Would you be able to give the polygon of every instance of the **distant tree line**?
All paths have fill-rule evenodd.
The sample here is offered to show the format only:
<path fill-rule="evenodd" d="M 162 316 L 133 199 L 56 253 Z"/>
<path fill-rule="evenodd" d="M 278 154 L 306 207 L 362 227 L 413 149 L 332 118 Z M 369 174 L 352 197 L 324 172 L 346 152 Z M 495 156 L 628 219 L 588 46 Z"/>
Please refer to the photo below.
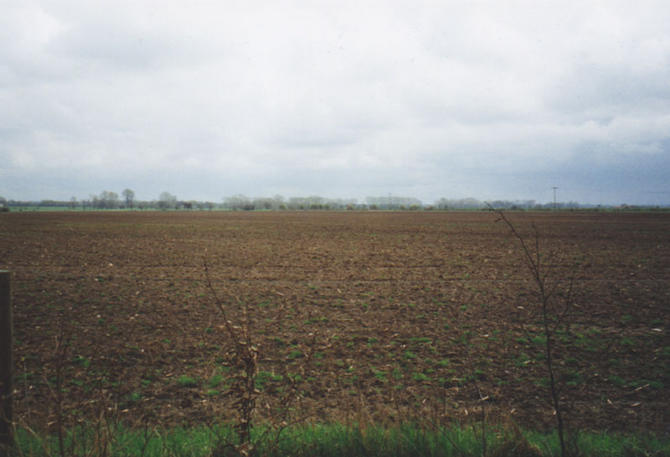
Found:
<path fill-rule="evenodd" d="M 120 195 L 115 192 L 106 190 L 97 195 L 90 195 L 87 199 L 79 200 L 75 197 L 65 201 L 56 200 L 26 201 L 7 200 L 0 196 L 0 212 L 8 211 L 12 208 L 39 208 L 95 210 L 211 210 L 252 211 L 268 211 L 289 210 L 293 211 L 314 210 L 382 210 L 405 211 L 430 211 L 434 210 L 447 211 L 484 210 L 490 206 L 497 209 L 524 211 L 529 210 L 541 211 L 548 210 L 624 210 L 628 211 L 641 210 L 670 210 L 670 205 L 658 206 L 630 205 L 592 205 L 575 202 L 538 203 L 534 200 L 504 200 L 482 201 L 472 198 L 453 199 L 441 198 L 432 204 L 425 204 L 416 198 L 394 196 L 366 197 L 363 203 L 355 199 L 334 199 L 317 196 L 286 198 L 280 195 L 252 198 L 239 194 L 223 198 L 221 202 L 189 200 L 181 200 L 169 192 L 163 192 L 154 200 L 137 200 L 133 189 L 124 189 Z"/>
<path fill-rule="evenodd" d="M 366 203 L 368 208 L 373 210 L 377 209 L 384 210 L 418 210 L 423 208 L 423 205 L 421 201 L 415 198 L 409 197 L 388 196 L 386 197 L 366 197 Z"/>
<path fill-rule="evenodd" d="M 23 201 L 11 200 L 7 201 L 0 196 L 0 211 L 3 206 L 7 208 L 15 207 L 20 208 L 41 208 L 95 210 L 173 210 L 186 209 L 211 210 L 220 206 L 213 202 L 203 201 L 183 201 L 168 192 L 162 192 L 156 200 L 137 200 L 134 191 L 130 189 L 124 189 L 120 195 L 115 192 L 106 190 L 97 195 L 93 194 L 86 199 L 78 200 L 75 196 L 65 201 L 59 200 Z"/>
<path fill-rule="evenodd" d="M 473 198 L 455 199 L 440 198 L 435 204 L 436 208 L 442 210 L 470 210 L 485 209 L 490 206 L 495 209 L 518 210 L 537 210 L 560 209 L 576 209 L 593 207 L 593 205 L 584 205 L 573 201 L 567 202 L 545 203 L 539 203 L 534 200 L 503 200 L 481 201 Z"/>
<path fill-rule="evenodd" d="M 239 194 L 228 197 L 224 197 L 221 207 L 228 210 L 347 210 L 362 209 L 361 205 L 358 204 L 356 199 L 329 199 L 318 196 L 300 197 L 291 197 L 287 199 L 280 195 L 276 195 L 273 197 L 250 198 Z"/>

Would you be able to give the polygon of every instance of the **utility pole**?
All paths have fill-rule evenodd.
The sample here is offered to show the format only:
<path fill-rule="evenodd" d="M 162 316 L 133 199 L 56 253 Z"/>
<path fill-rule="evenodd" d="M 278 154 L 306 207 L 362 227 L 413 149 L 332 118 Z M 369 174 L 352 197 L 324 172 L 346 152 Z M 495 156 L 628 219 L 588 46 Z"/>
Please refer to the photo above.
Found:
<path fill-rule="evenodd" d="M 554 186 L 552 187 L 553 191 L 553 202 L 554 210 L 558 209 L 557 208 L 557 203 L 556 192 L 558 188 L 559 187 Z"/>

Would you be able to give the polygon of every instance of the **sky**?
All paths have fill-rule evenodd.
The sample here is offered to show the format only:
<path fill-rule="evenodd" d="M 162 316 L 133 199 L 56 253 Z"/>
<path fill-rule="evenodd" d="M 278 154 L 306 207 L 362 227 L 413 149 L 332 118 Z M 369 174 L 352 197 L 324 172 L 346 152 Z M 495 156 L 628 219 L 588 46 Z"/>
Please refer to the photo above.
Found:
<path fill-rule="evenodd" d="M 288 1 L 0 0 L 0 196 L 17 200 L 86 198 L 104 191 L 134 190 L 138 200 L 153 200 L 166 190 L 181 199 L 220 201 L 230 195 L 348 198 L 391 195 L 417 198 L 428 204 L 440 198 L 465 198 L 552 201 L 555 186 L 558 200 L 598 204 L 670 204 L 670 1 L 600 1 L 428 1 L 304 0 Z"/>

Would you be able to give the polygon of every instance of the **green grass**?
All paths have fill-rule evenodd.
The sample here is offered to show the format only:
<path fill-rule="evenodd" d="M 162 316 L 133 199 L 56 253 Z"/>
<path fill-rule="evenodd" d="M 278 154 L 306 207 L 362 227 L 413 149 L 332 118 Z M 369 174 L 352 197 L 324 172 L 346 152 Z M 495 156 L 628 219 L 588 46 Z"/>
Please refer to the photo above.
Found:
<path fill-rule="evenodd" d="M 483 455 L 483 442 L 481 438 L 481 426 L 456 426 L 431 430 L 408 424 L 393 428 L 348 426 L 341 424 L 315 424 L 289 427 L 280 434 L 260 427 L 255 429 L 251 439 L 256 445 L 256 452 L 252 455 L 274 457 L 292 456 L 335 457 L 377 456 L 382 457 L 462 457 Z M 101 441 L 95 427 L 70 430 L 64 440 L 64 456 L 85 455 L 96 457 L 104 455 L 110 456 L 179 457 L 231 456 L 236 454 L 223 451 L 227 444 L 236 444 L 236 434 L 231 426 L 138 430 L 131 429 L 121 426 L 112 426 L 110 437 Z M 670 456 L 670 438 L 651 435 L 626 435 L 602 433 L 581 433 L 577 440 L 581 455 L 596 457 Z M 500 430 L 489 427 L 487 431 L 487 454 L 499 457 L 514 456 L 556 456 L 560 454 L 556 434 Z M 57 438 L 53 435 L 41 435 L 25 429 L 17 429 L 15 451 L 9 455 L 19 457 L 28 456 L 43 457 L 60 455 Z"/>
<path fill-rule="evenodd" d="M 413 379 L 418 382 L 429 381 L 432 379 L 424 373 L 416 372 L 412 374 L 412 379 Z"/>
<path fill-rule="evenodd" d="M 410 338 L 410 342 L 420 344 L 430 344 L 432 343 L 432 339 L 427 337 L 412 337 L 414 338 Z"/>
<path fill-rule="evenodd" d="M 191 387 L 198 387 L 199 383 L 200 382 L 196 379 L 192 377 L 185 375 L 183 375 L 178 378 L 177 378 L 176 382 L 178 386 L 186 388 Z"/>

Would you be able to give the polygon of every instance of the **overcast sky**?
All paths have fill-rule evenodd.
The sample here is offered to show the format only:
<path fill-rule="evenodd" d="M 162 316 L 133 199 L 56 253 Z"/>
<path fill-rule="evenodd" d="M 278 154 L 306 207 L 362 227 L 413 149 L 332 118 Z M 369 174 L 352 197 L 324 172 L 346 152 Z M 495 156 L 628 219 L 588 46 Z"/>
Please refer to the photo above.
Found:
<path fill-rule="evenodd" d="M 429 204 L 439 198 L 524 199 L 552 201 L 552 187 L 557 185 L 559 201 L 670 204 L 670 1 L 654 1 L 364 1 L 133 1 L 0 0 L 0 195 L 8 199 L 81 199 L 104 190 L 134 189 L 138 199 L 155 199 L 165 190 L 180 198 L 219 201 L 228 195 L 356 197 L 393 195 L 415 197 Z"/>

